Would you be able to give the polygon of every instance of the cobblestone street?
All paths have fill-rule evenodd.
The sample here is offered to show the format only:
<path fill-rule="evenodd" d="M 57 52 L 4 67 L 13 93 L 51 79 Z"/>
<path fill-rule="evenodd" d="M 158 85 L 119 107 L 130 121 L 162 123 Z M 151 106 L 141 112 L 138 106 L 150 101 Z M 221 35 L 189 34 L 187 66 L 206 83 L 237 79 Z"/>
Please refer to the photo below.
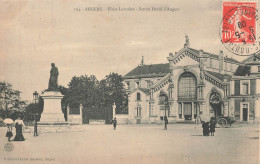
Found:
<path fill-rule="evenodd" d="M 41 134 L 37 137 L 33 137 L 33 133 L 23 133 L 27 141 L 21 142 L 11 142 L 15 148 L 10 152 L 5 150 L 4 146 L 7 142 L 5 135 L 6 130 L 4 127 L 0 128 L 1 154 L 0 163 L 29 163 L 33 162 L 38 163 L 125 163 L 172 163 L 200 163 L 231 164 L 229 163 L 244 164 L 257 164 L 259 156 L 259 131 L 257 125 L 244 125 L 240 127 L 232 128 L 216 128 L 215 136 L 202 137 L 202 129 L 200 125 L 188 124 L 172 124 L 168 126 L 168 130 L 162 130 L 164 125 L 118 125 L 117 130 L 113 130 L 112 125 L 81 125 L 82 131 L 78 132 L 56 133 L 47 133 Z"/>

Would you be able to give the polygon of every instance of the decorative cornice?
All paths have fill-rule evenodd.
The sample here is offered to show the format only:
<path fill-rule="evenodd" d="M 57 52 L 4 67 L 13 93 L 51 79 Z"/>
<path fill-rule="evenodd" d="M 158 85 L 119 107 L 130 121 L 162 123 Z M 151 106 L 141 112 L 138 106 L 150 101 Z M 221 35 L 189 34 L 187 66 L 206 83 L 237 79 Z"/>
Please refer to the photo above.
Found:
<path fill-rule="evenodd" d="M 211 83 L 221 89 L 223 89 L 223 82 L 217 78 L 205 71 L 204 74 L 205 72 L 205 80 L 209 81 Z"/>
<path fill-rule="evenodd" d="M 170 78 L 171 74 L 169 72 L 166 76 L 161 79 L 151 87 L 154 92 L 156 92 L 160 90 L 162 89 L 160 88 L 162 88 L 169 83 L 170 83 Z"/>

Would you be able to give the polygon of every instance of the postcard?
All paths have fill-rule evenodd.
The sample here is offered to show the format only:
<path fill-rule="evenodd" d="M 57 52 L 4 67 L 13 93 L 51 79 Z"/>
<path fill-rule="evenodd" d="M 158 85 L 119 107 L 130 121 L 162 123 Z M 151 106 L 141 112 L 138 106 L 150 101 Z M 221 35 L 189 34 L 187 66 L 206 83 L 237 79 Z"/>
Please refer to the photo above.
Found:
<path fill-rule="evenodd" d="M 23 0 L 0 0 L 0 149 L 0 163 L 9 164 L 26 164 L 31 163 L 42 164 L 99 163 L 130 164 L 134 163 L 179 164 L 223 164 L 227 163 L 246 164 L 259 164 L 260 79 L 260 40 L 259 1 L 255 0 L 185 0 L 127 0 L 47 0 L 43 1 Z"/>

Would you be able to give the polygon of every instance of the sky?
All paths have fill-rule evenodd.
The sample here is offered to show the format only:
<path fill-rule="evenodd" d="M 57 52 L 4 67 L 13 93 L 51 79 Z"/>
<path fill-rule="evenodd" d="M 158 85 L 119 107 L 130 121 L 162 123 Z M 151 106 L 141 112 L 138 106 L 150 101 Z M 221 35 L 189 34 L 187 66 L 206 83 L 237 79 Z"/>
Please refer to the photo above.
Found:
<path fill-rule="evenodd" d="M 36 91 L 40 92 L 48 87 L 48 83 L 50 74 L 51 63 L 55 63 L 59 70 L 59 85 L 67 86 L 73 76 L 88 75 L 94 75 L 100 80 L 111 72 L 115 72 L 119 74 L 124 75 L 136 67 L 140 62 L 143 55 L 145 64 L 167 63 L 167 57 L 171 51 L 173 53 L 182 49 L 185 42 L 185 34 L 189 35 L 190 47 L 197 49 L 202 49 L 208 52 L 218 54 L 219 50 L 223 50 L 224 54 L 240 61 L 245 58 L 234 55 L 224 48 L 220 40 L 219 31 L 222 18 L 222 1 L 218 0 L 198 0 L 194 1 L 172 0 L 112 0 L 104 1 L 100 0 L 96 1 L 92 0 L 48 0 L 42 1 L 4 0 L 0 0 L 0 81 L 5 81 L 12 84 L 13 88 L 22 92 L 21 97 L 24 100 L 32 100 L 32 93 Z M 153 8 L 163 7 L 176 8 L 179 10 L 174 12 L 168 11 L 139 11 L 139 7 L 144 8 Z M 108 11 L 108 7 L 115 8 L 135 8 L 135 11 Z M 101 7 L 103 11 L 83 11 L 88 7 Z M 76 10 L 81 8 L 81 12 Z"/>

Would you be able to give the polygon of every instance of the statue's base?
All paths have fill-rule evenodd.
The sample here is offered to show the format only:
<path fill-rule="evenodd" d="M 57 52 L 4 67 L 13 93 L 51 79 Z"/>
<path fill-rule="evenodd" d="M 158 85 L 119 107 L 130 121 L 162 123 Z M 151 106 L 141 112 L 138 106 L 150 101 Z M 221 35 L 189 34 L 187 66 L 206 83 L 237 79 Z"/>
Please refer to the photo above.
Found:
<path fill-rule="evenodd" d="M 66 124 L 63 112 L 62 113 L 61 100 L 63 97 L 63 96 L 60 92 L 56 91 L 45 91 L 42 96 L 42 97 L 44 101 L 44 107 L 42 115 L 41 113 L 41 118 L 39 124 L 51 125 L 55 124 L 59 125 L 60 124 Z"/>

